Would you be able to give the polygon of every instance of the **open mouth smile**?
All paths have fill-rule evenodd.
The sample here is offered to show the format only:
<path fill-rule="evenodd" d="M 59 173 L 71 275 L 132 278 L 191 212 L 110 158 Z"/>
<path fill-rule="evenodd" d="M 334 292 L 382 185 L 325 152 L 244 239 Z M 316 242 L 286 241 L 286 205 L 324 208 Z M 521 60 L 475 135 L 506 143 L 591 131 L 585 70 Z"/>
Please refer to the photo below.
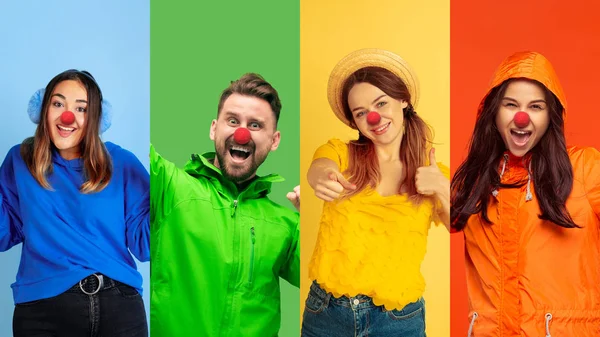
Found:
<path fill-rule="evenodd" d="M 252 155 L 252 150 L 243 146 L 235 145 L 229 149 L 229 153 L 232 158 L 235 162 L 243 162 L 247 159 Z"/>

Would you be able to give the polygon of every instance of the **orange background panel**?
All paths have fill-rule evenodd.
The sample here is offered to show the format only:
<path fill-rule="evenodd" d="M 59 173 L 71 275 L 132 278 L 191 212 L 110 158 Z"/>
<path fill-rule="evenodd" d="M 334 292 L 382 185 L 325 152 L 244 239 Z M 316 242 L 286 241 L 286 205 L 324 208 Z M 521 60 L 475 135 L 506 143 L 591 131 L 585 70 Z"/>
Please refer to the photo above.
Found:
<path fill-rule="evenodd" d="M 600 110 L 598 106 L 600 83 L 600 2 L 591 1 L 523 0 L 489 1 L 451 0 L 451 63 L 450 85 L 451 89 L 451 168 L 453 173 L 465 157 L 467 145 L 473 130 L 477 107 L 487 90 L 493 74 L 504 58 L 517 51 L 532 50 L 544 54 L 554 66 L 565 92 L 568 106 L 566 126 L 567 143 L 571 145 L 593 146 L 600 150 Z M 451 236 L 451 336 L 466 336 L 469 323 L 467 319 L 468 303 L 465 281 L 463 237 L 460 233 Z"/>

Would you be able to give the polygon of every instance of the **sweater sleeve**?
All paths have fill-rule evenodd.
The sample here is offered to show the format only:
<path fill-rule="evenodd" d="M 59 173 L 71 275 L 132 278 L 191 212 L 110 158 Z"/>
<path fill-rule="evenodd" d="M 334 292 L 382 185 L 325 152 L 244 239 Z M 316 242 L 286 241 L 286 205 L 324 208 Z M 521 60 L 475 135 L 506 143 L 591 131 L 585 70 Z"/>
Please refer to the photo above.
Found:
<path fill-rule="evenodd" d="M 18 149 L 17 147 L 11 150 L 0 168 L 0 251 L 5 251 L 18 244 L 23 242 L 22 221 L 18 212 L 19 206 L 19 201 L 15 180 L 13 161 L 13 157 Z"/>
<path fill-rule="evenodd" d="M 150 260 L 150 205 L 149 201 L 150 191 L 150 186 L 149 175 L 145 168 L 135 155 L 129 151 L 125 151 L 126 160 L 124 176 L 125 210 L 125 215 L 127 246 L 133 255 L 141 262 L 145 262 Z"/>

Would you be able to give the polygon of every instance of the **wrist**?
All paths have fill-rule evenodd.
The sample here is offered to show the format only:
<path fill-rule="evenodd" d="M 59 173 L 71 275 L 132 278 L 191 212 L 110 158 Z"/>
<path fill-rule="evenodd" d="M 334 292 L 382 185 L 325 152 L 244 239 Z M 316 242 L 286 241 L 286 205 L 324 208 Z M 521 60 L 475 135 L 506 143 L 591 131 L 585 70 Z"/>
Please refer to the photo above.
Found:
<path fill-rule="evenodd" d="M 444 177 L 443 179 L 440 179 L 440 182 L 436 191 L 435 192 L 435 196 L 441 201 L 445 200 L 449 198 L 450 190 L 450 184 L 449 180 Z"/>

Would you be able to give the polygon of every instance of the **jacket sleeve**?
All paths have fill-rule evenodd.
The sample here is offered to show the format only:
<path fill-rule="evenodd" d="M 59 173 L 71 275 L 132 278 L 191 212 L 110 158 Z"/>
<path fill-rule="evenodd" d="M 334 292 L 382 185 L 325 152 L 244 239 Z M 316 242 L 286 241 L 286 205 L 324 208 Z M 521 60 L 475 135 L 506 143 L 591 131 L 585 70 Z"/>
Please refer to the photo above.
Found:
<path fill-rule="evenodd" d="M 164 159 L 155 149 L 151 144 L 150 151 L 150 221 L 152 228 L 157 227 L 165 216 L 169 214 L 173 206 L 174 200 L 174 196 L 176 176 L 181 173 L 174 164 Z"/>
<path fill-rule="evenodd" d="M 298 213 L 295 213 L 295 223 L 296 223 L 290 246 L 288 252 L 287 256 L 286 261 L 282 267 L 281 270 L 280 276 L 287 281 L 292 285 L 296 287 L 300 287 L 300 217 Z"/>
<path fill-rule="evenodd" d="M 146 262 L 150 260 L 150 233 L 149 222 L 150 206 L 149 202 L 150 188 L 149 174 L 141 163 L 133 153 L 126 151 L 126 162 L 124 169 L 125 218 L 127 245 L 132 254 L 141 262 Z"/>
<path fill-rule="evenodd" d="M 18 244 L 23 242 L 22 223 L 20 215 L 17 211 L 19 208 L 19 199 L 16 190 L 15 177 L 14 173 L 12 156 L 14 155 L 11 150 L 7 156 L 4 162 L 0 168 L 0 251 L 5 251 Z"/>
<path fill-rule="evenodd" d="M 584 181 L 587 197 L 592 208 L 596 215 L 600 218 L 600 152 L 593 148 L 587 148 L 584 154 Z"/>

